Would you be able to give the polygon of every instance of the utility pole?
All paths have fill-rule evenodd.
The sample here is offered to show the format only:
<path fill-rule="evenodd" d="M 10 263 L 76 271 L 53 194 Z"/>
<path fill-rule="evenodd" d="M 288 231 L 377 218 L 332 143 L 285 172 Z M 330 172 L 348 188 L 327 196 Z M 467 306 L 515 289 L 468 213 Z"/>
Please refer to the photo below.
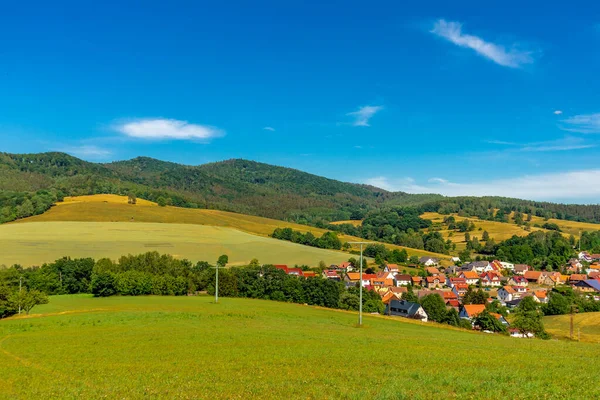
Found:
<path fill-rule="evenodd" d="M 216 274 L 215 279 L 216 277 L 215 286 L 215 303 L 218 303 L 218 295 L 219 283 L 218 278 L 219 264 L 218 261 L 215 267 L 216 271 Z"/>
<path fill-rule="evenodd" d="M 359 299 L 359 322 L 358 324 L 360 328 L 362 325 L 362 311 L 363 283 L 363 245 L 372 243 L 370 242 L 349 242 L 349 244 L 359 244 L 360 246 L 360 273 L 359 278 L 360 282 Z"/>
<path fill-rule="evenodd" d="M 20 316 L 21 312 L 21 300 L 22 282 L 22 276 L 20 276 L 19 289 L 19 308 L 18 313 Z"/>

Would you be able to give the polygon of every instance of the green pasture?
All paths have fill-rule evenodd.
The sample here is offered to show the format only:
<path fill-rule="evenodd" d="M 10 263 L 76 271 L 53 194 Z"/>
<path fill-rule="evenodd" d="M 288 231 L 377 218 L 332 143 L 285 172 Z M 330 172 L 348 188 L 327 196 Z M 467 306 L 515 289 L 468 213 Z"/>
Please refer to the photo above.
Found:
<path fill-rule="evenodd" d="M 115 297 L 98 299 L 87 296 L 56 296 L 46 305 L 36 307 L 29 318 L 0 320 L 0 398 L 14 399 L 51 398 L 115 398 L 286 399 L 429 399 L 452 398 L 479 399 L 549 399 L 598 398 L 600 394 L 595 367 L 600 357 L 600 347 L 594 344 L 520 339 L 455 330 L 393 318 L 365 316 L 365 328 L 355 328 L 356 314 L 300 305 L 258 300 L 224 298 L 216 305 L 211 297 Z"/>
<path fill-rule="evenodd" d="M 64 222 L 50 221 L 0 225 L 0 265 L 20 264 L 25 266 L 36 265 L 54 260 L 63 256 L 100 258 L 107 257 L 115 259 L 125 254 L 137 254 L 153 251 L 170 254 L 180 258 L 186 258 L 195 262 L 200 260 L 214 262 L 221 254 L 227 254 L 231 264 L 248 263 L 251 259 L 256 258 L 263 263 L 316 266 L 321 260 L 329 264 L 347 261 L 350 255 L 346 253 L 305 246 L 247 233 L 231 228 L 204 225 L 120 222 Z"/>

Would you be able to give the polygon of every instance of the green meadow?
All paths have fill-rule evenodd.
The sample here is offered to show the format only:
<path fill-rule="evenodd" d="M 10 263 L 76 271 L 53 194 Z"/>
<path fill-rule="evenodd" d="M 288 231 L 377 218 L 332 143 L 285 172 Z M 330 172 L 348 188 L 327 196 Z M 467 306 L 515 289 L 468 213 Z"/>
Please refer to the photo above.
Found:
<path fill-rule="evenodd" d="M 403 399 L 458 398 L 481 399 L 597 398 L 600 394 L 595 367 L 600 358 L 600 348 L 594 344 L 520 339 L 441 328 L 434 325 L 366 315 L 364 328 L 356 328 L 356 314 L 272 301 L 224 298 L 216 305 L 211 297 L 125 297 L 95 298 L 85 295 L 52 297 L 49 304 L 36 307 L 29 318 L 14 318 L 0 321 L 0 398 L 174 398 L 241 399 L 292 398 Z"/>
<path fill-rule="evenodd" d="M 16 263 L 27 266 L 53 261 L 64 256 L 76 257 L 111 258 L 116 259 L 125 254 L 139 254 L 151 251 L 170 254 L 175 257 L 213 262 L 222 254 L 227 254 L 231 264 L 244 264 L 255 258 L 263 263 L 316 266 L 321 260 L 329 264 L 347 261 L 350 255 L 339 251 L 326 250 L 260 236 L 225 227 L 201 225 L 182 224 L 116 222 L 66 222 L 50 221 L 0 225 L 0 241 L 2 248 L 0 263 L 8 266 Z"/>

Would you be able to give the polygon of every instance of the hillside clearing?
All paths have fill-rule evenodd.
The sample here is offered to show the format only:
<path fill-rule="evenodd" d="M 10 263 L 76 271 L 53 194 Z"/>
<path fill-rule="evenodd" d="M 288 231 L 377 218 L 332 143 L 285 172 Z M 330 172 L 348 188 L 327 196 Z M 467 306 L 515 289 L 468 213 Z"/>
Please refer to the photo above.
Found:
<path fill-rule="evenodd" d="M 588 342 L 600 344 L 600 312 L 594 312 L 590 313 L 582 313 L 574 315 L 574 338 L 575 340 L 579 339 L 584 342 Z M 558 338 L 570 338 L 570 314 L 565 315 L 549 316 L 544 318 L 544 323 L 547 331 L 554 336 Z"/>
<path fill-rule="evenodd" d="M 302 233 L 311 232 L 317 236 L 321 236 L 326 230 L 285 221 L 215 210 L 181 208 L 175 207 L 141 206 L 127 204 L 127 197 L 112 195 L 96 195 L 71 198 L 66 202 L 52 208 L 43 214 L 16 221 L 10 224 L 16 224 L 34 222 L 61 221 L 96 222 L 141 222 L 206 225 L 232 228 L 256 235 L 267 237 L 277 228 L 289 227 Z M 449 256 L 405 247 L 386 244 L 389 249 L 406 249 L 410 255 L 436 257 L 444 260 L 444 264 L 448 264 Z M 361 241 L 365 239 L 344 235 L 338 235 L 342 241 Z M 351 255 L 346 255 L 346 261 Z"/>
<path fill-rule="evenodd" d="M 0 385 L 6 398 L 137 398 L 142 397 L 228 399 L 273 398 L 423 399 L 444 397 L 489 399 L 502 398 L 593 398 L 600 395 L 595 369 L 580 366 L 594 364 L 600 355 L 600 348 L 590 344 L 561 341 L 521 340 L 500 336 L 444 329 L 431 325 L 405 323 L 400 319 L 365 316 L 365 328 L 355 328 L 356 314 L 270 301 L 224 298 L 216 305 L 210 297 L 115 297 L 99 299 L 83 296 L 53 296 L 49 304 L 35 309 L 36 317 L 0 321 Z M 490 362 L 490 348 L 501 354 L 502 362 Z M 577 379 L 564 379 L 574 370 L 578 370 Z M 432 345 L 441 351 L 431 352 Z"/>
<path fill-rule="evenodd" d="M 109 258 L 116 259 L 122 255 L 143 253 L 153 251 L 170 254 L 178 258 L 186 258 L 195 262 L 200 260 L 214 262 L 221 254 L 227 254 L 232 264 L 248 263 L 251 259 L 256 258 L 263 263 L 316 266 L 321 260 L 329 264 L 347 261 L 350 255 L 339 251 L 326 250 L 250 234 L 230 228 L 201 225 L 181 224 L 111 222 L 62 222 L 50 221 L 0 225 L 0 241 L 2 248 L 0 263 L 6 265 L 18 264 L 29 266 L 53 261 L 64 256 L 76 257 Z"/>

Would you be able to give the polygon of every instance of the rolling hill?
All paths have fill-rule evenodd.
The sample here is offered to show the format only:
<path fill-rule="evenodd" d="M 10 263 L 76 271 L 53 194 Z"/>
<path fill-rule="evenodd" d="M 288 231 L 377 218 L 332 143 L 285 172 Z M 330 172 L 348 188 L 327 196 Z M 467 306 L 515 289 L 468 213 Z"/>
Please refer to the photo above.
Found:
<path fill-rule="evenodd" d="M 218 304 L 206 296 L 158 297 L 153 296 L 94 298 L 88 295 L 52 296 L 49 304 L 36 307 L 29 318 L 13 317 L 0 322 L 0 398 L 160 398 L 261 399 L 320 398 L 375 399 L 429 399 L 438 397 L 480 399 L 597 398 L 600 394 L 594 367 L 584 368 L 600 357 L 600 348 L 594 344 L 520 339 L 442 328 L 433 323 L 417 323 L 405 319 L 365 315 L 363 329 L 355 328 L 356 313 L 271 301 L 223 297 Z M 502 363 L 492 360 L 490 351 L 498 353 Z"/>
<path fill-rule="evenodd" d="M 316 266 L 322 260 L 329 264 L 348 260 L 351 254 L 338 251 L 325 250 L 274 239 L 268 237 L 277 228 L 289 227 L 302 232 L 310 232 L 319 237 L 327 230 L 278 220 L 215 210 L 188 209 L 170 206 L 160 208 L 156 203 L 141 200 L 135 205 L 127 204 L 127 197 L 114 195 L 93 195 L 91 196 L 69 197 L 43 214 L 19 220 L 9 224 L 0 225 L 0 241 L 6 245 L 0 258 L 0 264 L 10 265 L 16 263 L 28 266 L 52 261 L 63 256 L 80 257 L 118 257 L 122 255 L 156 251 L 194 260 L 212 260 L 223 254 L 228 254 L 233 264 L 248 263 L 253 257 L 264 263 Z M 448 256 L 405 247 L 410 255 L 438 257 L 447 263 Z M 360 241 L 356 237 L 340 235 L 341 241 Z M 385 245 L 389 248 L 403 249 L 396 245 Z"/>
<path fill-rule="evenodd" d="M 461 197 L 451 198 L 433 194 L 409 194 L 401 192 L 391 192 L 371 186 L 337 181 L 293 169 L 240 159 L 224 161 L 197 166 L 189 166 L 143 157 L 105 164 L 90 163 L 62 153 L 20 154 L 0 153 L 0 223 L 42 213 L 61 197 L 97 194 L 126 194 L 133 191 L 140 198 L 156 201 L 161 197 L 171 204 L 180 207 L 224 210 L 303 223 L 314 223 L 321 221 L 360 219 L 368 212 L 386 207 L 421 205 L 431 212 L 451 213 L 460 210 L 471 215 L 482 215 L 495 208 L 533 212 L 540 217 L 585 222 L 600 222 L 600 205 L 569 205 L 494 197 Z"/>

